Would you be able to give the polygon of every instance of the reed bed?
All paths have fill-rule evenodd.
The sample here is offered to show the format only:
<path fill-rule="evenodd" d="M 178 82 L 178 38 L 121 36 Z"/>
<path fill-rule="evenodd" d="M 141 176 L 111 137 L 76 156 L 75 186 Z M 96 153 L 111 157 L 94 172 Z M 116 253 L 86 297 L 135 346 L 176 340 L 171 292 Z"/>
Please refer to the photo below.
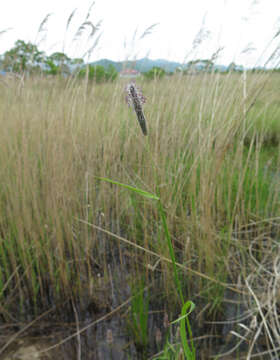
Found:
<path fill-rule="evenodd" d="M 136 276 L 160 280 L 160 295 L 170 306 L 178 305 L 168 248 L 158 212 L 154 203 L 120 187 L 100 181 L 101 176 L 157 194 L 163 204 L 184 286 L 184 296 L 189 299 L 202 298 L 204 303 L 209 303 L 212 312 L 220 306 L 226 286 L 234 287 L 240 273 L 247 279 L 251 270 L 242 260 L 248 255 L 252 240 L 261 239 L 258 251 L 261 258 L 263 239 L 267 234 L 275 238 L 278 233 L 278 223 L 269 219 L 279 217 L 279 193 L 280 179 L 276 171 L 279 161 L 279 139 L 278 122 L 280 111 L 276 91 L 280 76 L 264 73 L 243 75 L 234 73 L 222 74 L 177 75 L 156 81 L 136 80 L 147 100 L 144 109 L 149 135 L 143 136 L 132 110 L 127 107 L 125 101 L 126 82 L 120 79 L 114 83 L 96 84 L 76 79 L 44 78 L 9 79 L 5 85 L 0 82 L 0 209 L 0 253 L 1 269 L 0 276 L 1 316 L 6 321 L 34 318 L 54 304 L 59 305 L 72 298 L 82 303 L 85 297 L 94 297 L 102 285 L 109 282 L 108 263 L 117 250 L 121 267 L 123 257 L 131 258 L 129 270 L 132 280 Z M 118 239 L 102 232 L 100 228 L 118 235 Z M 126 244 L 121 237 L 131 241 Z"/>

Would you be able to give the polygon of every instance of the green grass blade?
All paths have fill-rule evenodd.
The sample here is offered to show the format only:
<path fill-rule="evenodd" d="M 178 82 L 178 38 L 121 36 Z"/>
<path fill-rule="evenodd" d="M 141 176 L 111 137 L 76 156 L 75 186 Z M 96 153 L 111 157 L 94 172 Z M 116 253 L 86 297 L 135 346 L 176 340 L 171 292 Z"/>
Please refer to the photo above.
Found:
<path fill-rule="evenodd" d="M 192 333 L 188 317 L 188 315 L 192 310 L 194 308 L 194 304 L 190 301 L 187 301 L 183 306 L 181 314 L 180 327 L 180 332 L 181 340 L 184 352 L 185 355 L 188 360 L 195 360 L 195 349 L 192 338 Z M 190 349 L 190 347 L 187 341 L 186 324 L 187 324 L 188 331 L 190 336 L 190 340 L 192 349 Z M 191 309 L 188 311 L 189 307 Z"/>
<path fill-rule="evenodd" d="M 187 301 L 188 307 L 190 307 L 190 309 L 183 315 L 182 315 L 177 319 L 170 323 L 173 324 L 177 323 L 189 316 L 194 309 L 195 308 L 195 304 L 191 301 Z"/>
<path fill-rule="evenodd" d="M 159 201 L 159 197 L 151 193 L 150 193 L 138 188 L 125 184 L 109 179 L 110 178 L 96 177 L 100 180 L 102 180 L 113 184 L 118 185 L 129 190 L 139 194 L 140 195 L 149 199 L 150 199 L 154 200 Z"/>

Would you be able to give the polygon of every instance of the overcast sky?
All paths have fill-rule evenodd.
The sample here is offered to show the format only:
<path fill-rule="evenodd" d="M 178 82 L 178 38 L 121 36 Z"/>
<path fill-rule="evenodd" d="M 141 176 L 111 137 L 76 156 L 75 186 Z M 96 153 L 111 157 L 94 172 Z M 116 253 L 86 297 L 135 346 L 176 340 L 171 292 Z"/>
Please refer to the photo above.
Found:
<path fill-rule="evenodd" d="M 270 45 L 270 41 L 280 27 L 280 0 L 140 0 L 96 0 L 93 6 L 89 20 L 96 24 L 102 20 L 100 28 L 93 38 L 87 41 L 87 33 L 77 41 L 72 41 L 79 25 L 85 20 L 88 9 L 92 2 L 87 0 L 50 0 L 46 1 L 38 0 L 9 0 L 1 4 L 0 21 L 0 30 L 11 29 L 0 36 L 0 54 L 12 47 L 15 41 L 19 39 L 38 43 L 39 49 L 50 53 L 63 50 L 71 57 L 81 57 L 95 42 L 99 33 L 101 38 L 91 54 L 91 60 L 106 58 L 114 60 L 123 60 L 127 58 L 140 58 L 146 56 L 154 59 L 161 58 L 182 62 L 197 58 L 210 58 L 218 49 L 222 49 L 219 53 L 218 63 L 227 65 L 231 61 L 248 66 L 263 63 L 280 41 L 280 37 L 275 39 Z M 39 24 L 48 13 L 52 13 L 45 25 L 45 32 L 38 33 Z M 73 9 L 77 9 L 66 34 L 65 30 L 67 21 Z M 144 31 L 153 24 L 157 24 L 150 34 L 140 39 Z M 261 62 L 260 57 L 265 49 Z"/>

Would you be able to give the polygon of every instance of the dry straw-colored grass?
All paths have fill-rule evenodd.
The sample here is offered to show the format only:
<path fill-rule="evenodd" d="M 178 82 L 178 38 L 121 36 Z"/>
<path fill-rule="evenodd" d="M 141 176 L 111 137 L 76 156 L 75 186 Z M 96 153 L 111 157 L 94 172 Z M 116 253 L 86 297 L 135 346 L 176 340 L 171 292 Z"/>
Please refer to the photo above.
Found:
<path fill-rule="evenodd" d="M 195 76 L 172 76 L 159 81 L 140 83 L 147 100 L 145 111 L 149 132 L 148 137 L 143 137 L 133 113 L 125 104 L 124 83 L 120 80 L 114 83 L 98 85 L 93 83 L 88 85 L 75 79 L 27 78 L 20 84 L 18 79 L 9 80 L 8 87 L 0 85 L 0 185 L 0 204 L 1 208 L 0 229 L 0 254 L 2 269 L 0 276 L 0 292 L 7 311 L 2 313 L 7 320 L 19 311 L 19 307 L 13 307 L 13 300 L 19 300 L 22 308 L 40 308 L 73 296 L 77 298 L 88 292 L 94 294 L 100 282 L 96 281 L 96 266 L 106 282 L 108 254 L 117 247 L 120 253 L 132 258 L 131 272 L 146 272 L 158 260 L 153 256 L 111 239 L 84 224 L 80 219 L 126 237 L 137 244 L 168 258 L 169 254 L 156 208 L 152 201 L 144 200 L 119 187 L 100 182 L 97 177 L 106 177 L 158 194 L 166 210 L 169 229 L 175 246 L 178 262 L 221 283 L 234 279 L 239 264 L 231 265 L 232 251 L 245 251 L 251 238 L 260 234 L 258 225 L 248 236 L 236 235 L 254 219 L 265 219 L 279 214 L 278 183 L 270 178 L 273 169 L 267 171 L 261 156 L 265 130 L 262 120 L 265 115 L 272 124 L 279 111 L 270 95 L 275 86 L 265 73 L 247 76 L 245 99 L 243 76 L 236 74 L 203 74 Z M 211 295 L 215 283 L 186 272 L 184 277 L 190 298 L 204 290 Z M 171 266 L 162 260 L 160 267 L 166 296 L 171 302 L 174 289 Z M 273 154 L 273 162 L 277 163 L 277 154 Z M 266 110 L 259 110 L 261 101 Z"/>

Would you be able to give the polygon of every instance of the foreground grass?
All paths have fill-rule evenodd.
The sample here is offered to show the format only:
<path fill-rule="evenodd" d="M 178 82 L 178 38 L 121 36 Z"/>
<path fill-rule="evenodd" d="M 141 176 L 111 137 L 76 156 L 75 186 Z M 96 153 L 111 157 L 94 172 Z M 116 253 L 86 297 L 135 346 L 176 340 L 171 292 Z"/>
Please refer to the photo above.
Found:
<path fill-rule="evenodd" d="M 98 177 L 104 177 L 157 194 L 163 204 L 177 260 L 180 264 L 186 299 L 202 298 L 204 303 L 210 302 L 210 311 L 218 309 L 228 282 L 234 284 L 240 274 L 245 278 L 249 271 L 245 261 L 252 239 L 259 239 L 258 253 L 262 258 L 262 238 L 278 234 L 278 225 L 268 220 L 279 216 L 279 181 L 276 172 L 279 160 L 279 139 L 278 122 L 280 110 L 275 93 L 279 79 L 277 75 L 257 74 L 247 76 L 246 83 L 241 75 L 204 74 L 197 76 L 172 77 L 141 85 L 148 100 L 144 110 L 148 121 L 148 137 L 143 137 L 132 112 L 125 106 L 123 81 L 102 85 L 86 84 L 75 80 L 43 79 L 26 79 L 23 85 L 14 80 L 0 88 L 0 166 L 0 256 L 2 269 L 0 276 L 1 316 L 6 321 L 25 318 L 25 310 L 32 311 L 34 316 L 54 304 L 60 304 L 71 298 L 80 301 L 86 296 L 94 297 L 100 286 L 100 273 L 104 282 L 108 281 L 108 258 L 115 248 L 119 248 L 120 264 L 123 255 L 131 258 L 130 270 L 132 277 L 152 279 L 157 276 L 151 269 L 157 260 L 162 259 L 157 269 L 160 273 L 161 295 L 168 306 L 180 305 L 170 263 L 169 250 L 156 206 L 151 202 L 119 187 L 99 181 Z M 137 248 L 105 235 L 85 223 L 93 224 L 129 239 Z"/>

